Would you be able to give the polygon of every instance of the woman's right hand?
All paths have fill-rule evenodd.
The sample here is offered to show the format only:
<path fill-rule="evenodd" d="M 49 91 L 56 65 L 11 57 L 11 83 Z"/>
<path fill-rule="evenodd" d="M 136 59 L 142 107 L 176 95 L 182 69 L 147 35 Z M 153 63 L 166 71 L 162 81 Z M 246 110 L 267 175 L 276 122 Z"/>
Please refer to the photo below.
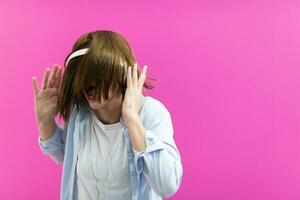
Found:
<path fill-rule="evenodd" d="M 36 77 L 32 77 L 32 81 L 34 92 L 34 105 L 36 118 L 38 122 L 43 122 L 51 120 L 53 120 L 58 113 L 58 108 L 57 103 L 58 97 L 58 93 L 60 85 L 62 73 L 62 69 L 59 65 L 55 64 L 52 69 L 52 73 L 49 81 L 50 73 L 51 68 L 46 68 L 44 73 L 44 77 L 42 83 L 41 90 L 38 86 L 37 80 Z"/>

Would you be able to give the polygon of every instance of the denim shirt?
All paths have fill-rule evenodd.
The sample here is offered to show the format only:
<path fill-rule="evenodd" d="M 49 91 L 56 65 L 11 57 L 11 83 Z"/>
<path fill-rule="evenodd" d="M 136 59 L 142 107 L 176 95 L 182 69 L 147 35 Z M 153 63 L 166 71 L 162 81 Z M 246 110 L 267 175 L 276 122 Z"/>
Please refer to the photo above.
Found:
<path fill-rule="evenodd" d="M 179 188 L 181 182 L 183 171 L 180 154 L 173 138 L 173 129 L 172 120 L 169 112 L 165 106 L 158 100 L 149 96 L 142 96 L 141 105 L 139 114 L 142 123 L 145 128 L 145 135 L 146 147 L 145 151 L 139 152 L 134 150 L 126 126 L 123 136 L 126 143 L 132 188 L 132 200 L 147 200 L 151 199 L 156 200 L 172 196 Z M 38 136 L 38 143 L 43 154 L 47 155 L 58 164 L 63 163 L 60 197 L 61 200 L 74 200 L 75 180 L 75 169 L 77 162 L 77 158 L 80 146 L 85 133 L 85 126 L 89 119 L 88 115 L 91 110 L 89 107 L 83 108 L 78 112 L 73 105 L 70 115 L 69 121 L 63 126 L 56 122 L 57 127 L 53 135 L 48 139 L 43 141 Z M 119 121 L 126 125 L 122 116 Z"/>

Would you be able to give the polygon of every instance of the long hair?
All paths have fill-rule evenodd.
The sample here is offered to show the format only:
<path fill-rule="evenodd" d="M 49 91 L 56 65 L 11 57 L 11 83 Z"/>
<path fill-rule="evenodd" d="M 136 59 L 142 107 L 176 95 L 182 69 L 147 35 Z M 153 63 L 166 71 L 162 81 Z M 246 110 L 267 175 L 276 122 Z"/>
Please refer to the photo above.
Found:
<path fill-rule="evenodd" d="M 128 43 L 123 36 L 115 32 L 108 30 L 99 30 L 83 34 L 77 39 L 71 51 L 64 60 L 64 72 L 58 97 L 58 108 L 59 116 L 63 118 L 65 122 L 69 120 L 71 110 L 74 105 L 78 111 L 84 107 L 89 105 L 83 93 L 89 93 L 93 91 L 92 96 L 97 100 L 105 99 L 107 101 L 110 88 L 116 96 L 122 95 L 122 100 L 124 100 L 125 92 L 127 87 L 126 80 L 126 67 L 133 66 L 136 60 Z M 66 66 L 67 58 L 74 52 L 83 48 L 89 48 L 87 54 L 72 58 Z M 156 80 L 147 76 L 143 86 L 148 89 L 152 89 L 155 87 L 146 81 L 147 79 Z M 142 70 L 138 69 L 138 78 Z"/>

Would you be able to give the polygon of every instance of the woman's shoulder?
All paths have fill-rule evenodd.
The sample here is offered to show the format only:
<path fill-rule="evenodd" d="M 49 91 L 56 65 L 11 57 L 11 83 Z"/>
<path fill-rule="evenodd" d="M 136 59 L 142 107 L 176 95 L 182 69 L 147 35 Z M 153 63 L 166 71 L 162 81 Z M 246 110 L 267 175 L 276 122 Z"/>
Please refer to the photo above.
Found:
<path fill-rule="evenodd" d="M 167 108 L 164 103 L 160 100 L 154 97 L 150 96 L 142 96 L 142 101 L 141 110 L 140 112 L 144 115 L 152 117 L 160 115 L 166 115 L 164 114 L 170 115 L 170 114 Z"/>

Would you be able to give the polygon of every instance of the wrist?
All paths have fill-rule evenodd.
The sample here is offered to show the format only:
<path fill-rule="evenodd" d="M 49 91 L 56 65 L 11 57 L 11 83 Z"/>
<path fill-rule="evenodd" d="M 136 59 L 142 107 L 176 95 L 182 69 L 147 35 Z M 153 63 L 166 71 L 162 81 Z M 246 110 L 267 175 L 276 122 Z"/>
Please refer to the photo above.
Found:
<path fill-rule="evenodd" d="M 140 122 L 140 120 L 139 115 L 135 115 L 131 114 L 130 115 L 128 114 L 124 114 L 123 116 L 125 121 L 127 124 L 131 123 L 135 123 Z"/>
<path fill-rule="evenodd" d="M 43 118 L 41 119 L 37 119 L 38 124 L 43 125 L 55 122 L 55 119 L 53 118 Z"/>

